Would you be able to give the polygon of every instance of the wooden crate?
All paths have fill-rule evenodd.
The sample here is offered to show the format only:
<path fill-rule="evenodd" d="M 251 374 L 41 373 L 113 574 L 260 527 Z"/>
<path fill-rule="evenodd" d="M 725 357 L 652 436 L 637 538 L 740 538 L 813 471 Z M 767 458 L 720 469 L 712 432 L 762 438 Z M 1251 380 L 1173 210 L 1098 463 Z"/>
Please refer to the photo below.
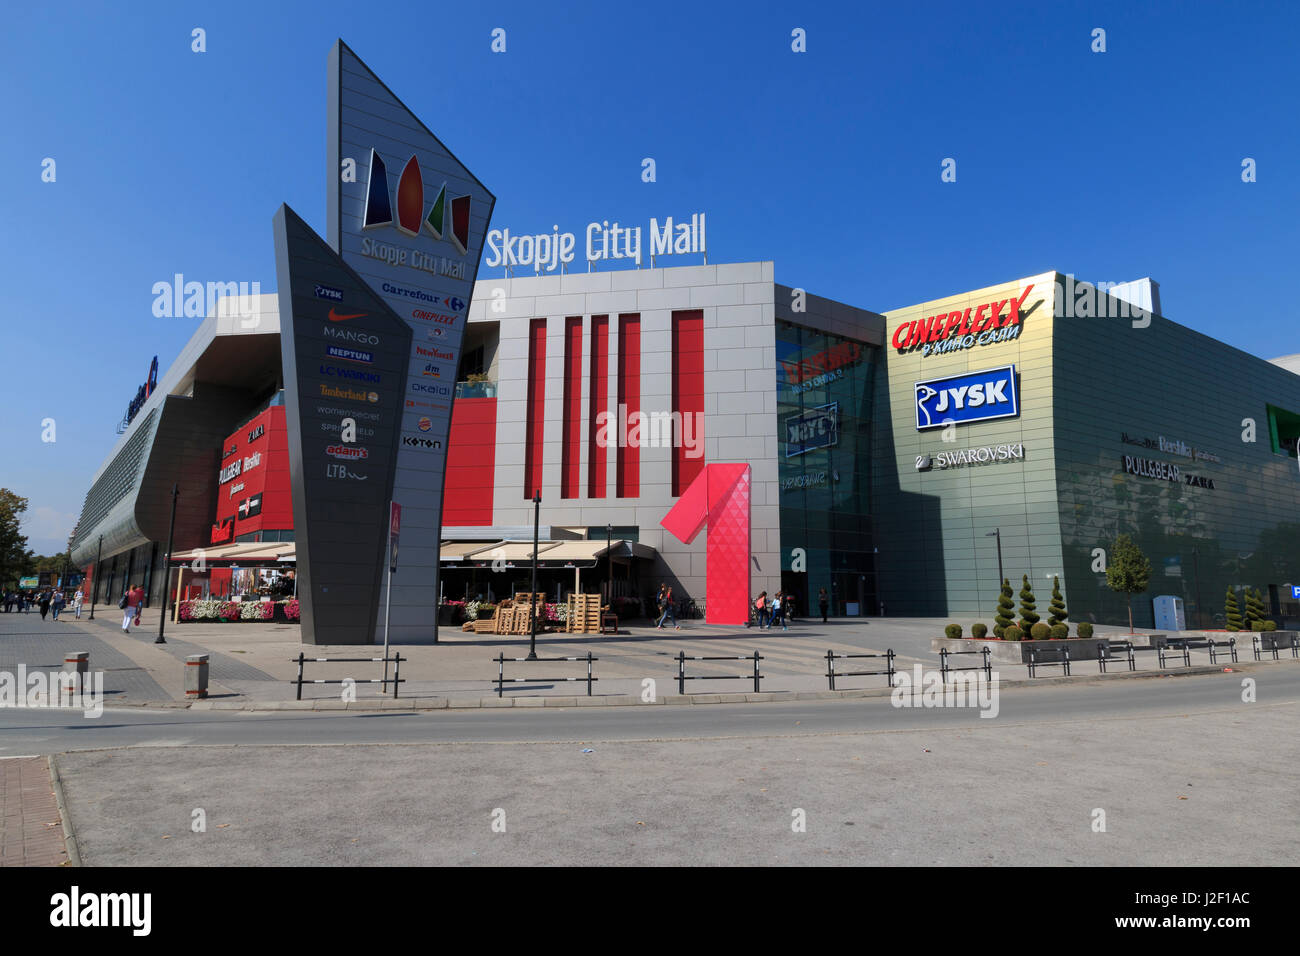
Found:
<path fill-rule="evenodd" d="M 600 629 L 600 595 L 576 594 L 570 596 L 568 600 L 568 619 L 566 623 L 566 631 L 573 633 L 598 633 Z"/>

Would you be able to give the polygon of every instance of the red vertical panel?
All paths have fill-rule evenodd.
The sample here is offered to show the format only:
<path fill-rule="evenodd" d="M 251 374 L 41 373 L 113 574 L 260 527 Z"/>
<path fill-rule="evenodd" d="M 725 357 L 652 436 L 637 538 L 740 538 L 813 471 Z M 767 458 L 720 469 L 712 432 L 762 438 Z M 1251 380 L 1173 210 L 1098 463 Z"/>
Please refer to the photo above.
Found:
<path fill-rule="evenodd" d="M 581 479 L 582 347 L 583 319 L 579 317 L 567 317 L 565 325 L 565 370 L 564 374 L 561 467 L 561 498 L 576 498 L 580 495 Z"/>
<path fill-rule="evenodd" d="M 544 452 L 544 411 L 546 344 L 546 319 L 533 319 L 530 324 L 529 343 L 528 395 L 526 417 L 526 430 L 525 465 L 523 497 L 530 500 L 542 487 Z"/>
<path fill-rule="evenodd" d="M 443 525 L 452 527 L 491 526 L 493 517 L 497 406 L 497 398 L 458 398 L 453 404 L 448 449 L 443 510 Z"/>
<path fill-rule="evenodd" d="M 633 415 L 640 412 L 640 313 L 619 315 L 618 360 L 619 365 L 618 396 L 619 407 L 615 419 L 615 435 L 618 445 L 616 464 L 617 496 L 621 498 L 639 498 L 639 448 L 627 444 L 626 437 L 633 427 L 628 424 Z"/>
<path fill-rule="evenodd" d="M 672 318 L 672 397 L 675 426 L 673 440 L 672 465 L 672 493 L 675 498 L 701 473 L 704 464 L 703 443 L 704 381 L 703 372 L 703 310 L 674 311 Z"/>
<path fill-rule="evenodd" d="M 614 429 L 606 424 L 606 441 L 600 441 L 598 418 L 608 412 L 608 367 L 609 321 L 607 315 L 592 316 L 591 324 L 590 391 L 589 399 L 588 486 L 587 495 L 591 498 L 606 498 L 606 447 L 609 435 L 614 434 Z"/>

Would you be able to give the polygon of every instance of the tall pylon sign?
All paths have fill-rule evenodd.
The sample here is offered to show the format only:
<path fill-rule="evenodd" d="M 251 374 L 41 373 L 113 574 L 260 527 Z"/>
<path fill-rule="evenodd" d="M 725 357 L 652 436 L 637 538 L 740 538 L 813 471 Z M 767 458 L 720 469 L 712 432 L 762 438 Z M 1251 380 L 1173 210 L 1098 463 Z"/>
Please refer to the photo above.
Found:
<path fill-rule="evenodd" d="M 447 449 L 460 354 L 471 299 L 495 198 L 385 84 L 340 39 L 329 53 L 329 104 L 327 226 L 331 268 L 358 279 L 401 324 L 402 336 L 349 329 L 353 308 L 341 303 L 339 285 L 318 278 L 302 289 L 290 288 L 291 276 L 320 275 L 326 264 L 317 250 L 314 262 L 296 261 L 289 250 L 278 252 L 282 327 L 313 328 L 317 318 L 293 315 L 294 303 L 330 303 L 324 321 L 333 347 L 353 353 L 323 364 L 341 370 L 345 387 L 361 395 L 356 410 L 373 414 L 368 422 L 356 416 L 354 442 L 297 423 L 299 474 L 293 475 L 300 566 L 315 555 L 302 553 L 301 540 L 333 541 L 329 525 L 340 517 L 338 508 L 315 508 L 303 498 L 301 525 L 297 504 L 304 493 L 302 469 L 315 467 L 315 445 L 324 439 L 351 473 L 336 481 L 375 482 L 390 489 L 390 498 L 401 503 L 403 516 L 401 562 L 392 577 L 389 624 L 392 641 L 421 640 L 436 637 L 441 521 Z M 330 587 L 351 592 L 364 584 L 368 623 L 346 638 L 327 625 L 328 618 L 303 607 L 303 643 L 374 643 L 384 607 L 378 599 L 383 558 L 370 559 L 368 547 L 351 565 L 354 581 L 327 580 L 323 573 L 300 575 L 299 601 L 332 604 Z M 375 408 L 368 396 L 388 392 L 362 386 L 381 382 L 366 365 L 388 346 L 369 348 L 365 335 L 404 342 L 401 368 L 381 374 L 401 388 L 396 409 Z M 366 437 L 384 435 L 395 430 L 394 450 L 382 473 L 370 461 Z M 288 391 L 288 367 L 312 369 L 310 358 L 288 352 L 313 337 L 282 333 Z M 303 595 L 304 577 L 313 578 L 311 593 Z M 348 568 L 347 562 L 331 561 L 330 568 Z M 346 411 L 346 394 L 334 406 Z M 377 527 L 386 528 L 386 509 Z"/>

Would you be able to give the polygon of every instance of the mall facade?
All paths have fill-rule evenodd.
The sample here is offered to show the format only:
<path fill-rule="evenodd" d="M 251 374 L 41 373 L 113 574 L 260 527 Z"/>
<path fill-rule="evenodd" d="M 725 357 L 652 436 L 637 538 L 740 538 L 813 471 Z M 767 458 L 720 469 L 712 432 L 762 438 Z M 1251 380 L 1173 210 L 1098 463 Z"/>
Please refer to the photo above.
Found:
<path fill-rule="evenodd" d="M 1169 594 L 1184 599 L 1188 626 L 1215 626 L 1228 587 L 1258 587 L 1277 622 L 1300 615 L 1290 587 L 1300 580 L 1300 548 L 1292 515 L 1300 505 L 1300 376 L 1164 319 L 1155 283 L 1139 282 L 1102 292 L 1053 271 L 883 313 L 834 302 L 776 282 L 773 262 L 754 262 L 478 280 L 464 329 L 449 434 L 439 550 L 443 598 L 497 597 L 528 587 L 537 492 L 542 586 L 553 595 L 604 588 L 648 598 L 661 582 L 701 604 L 721 572 L 730 591 L 792 591 L 801 613 L 814 612 L 823 588 L 835 616 L 925 615 L 991 623 L 1000 577 L 1030 579 L 1043 607 L 1057 577 L 1074 621 L 1126 622 L 1126 600 L 1108 590 L 1102 568 L 1117 533 L 1131 534 L 1153 563 L 1151 586 L 1133 605 L 1137 625 L 1153 624 L 1152 597 Z M 295 567 L 295 549 L 276 299 L 263 295 L 255 318 L 210 316 L 141 406 L 94 479 L 73 542 L 73 560 L 92 577 L 99 602 L 114 601 L 125 581 L 144 584 L 159 604 L 172 484 L 180 488 L 174 552 L 185 559 L 184 593 L 230 594 Z M 727 467 L 728 517 L 722 517 L 709 466 Z M 326 434 L 326 452 L 344 461 L 357 452 Z M 668 516 L 684 500 L 694 509 L 684 523 Z M 724 563 L 709 538 L 732 546 Z"/>

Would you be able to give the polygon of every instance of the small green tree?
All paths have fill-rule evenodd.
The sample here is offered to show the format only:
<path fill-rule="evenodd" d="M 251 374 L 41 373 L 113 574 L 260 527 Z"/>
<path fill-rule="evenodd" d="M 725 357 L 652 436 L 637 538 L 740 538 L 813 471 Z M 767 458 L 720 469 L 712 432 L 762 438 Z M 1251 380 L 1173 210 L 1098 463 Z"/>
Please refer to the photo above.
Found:
<path fill-rule="evenodd" d="M 1053 578 L 1053 588 L 1049 610 L 1048 624 L 1052 626 L 1063 624 L 1068 620 L 1068 615 L 1062 595 L 1059 588 L 1059 576 Z"/>
<path fill-rule="evenodd" d="M 1235 592 L 1230 586 L 1226 591 L 1225 606 L 1226 629 L 1231 632 L 1242 631 L 1243 623 Z"/>
<path fill-rule="evenodd" d="M 995 614 L 995 635 L 999 637 L 1003 636 L 1001 632 L 1003 630 L 1014 622 L 1015 604 L 1013 597 L 1013 591 L 1009 583 L 1009 579 L 1004 579 L 998 601 L 998 608 Z"/>
<path fill-rule="evenodd" d="M 1248 628 L 1252 630 L 1259 630 L 1254 626 L 1258 622 L 1263 623 L 1265 611 L 1262 596 L 1258 590 L 1248 588 L 1245 595 L 1246 611 L 1246 619 Z"/>
<path fill-rule="evenodd" d="M 1019 594 L 1021 600 L 1020 605 L 1021 627 L 1024 631 L 1031 631 L 1034 624 L 1040 622 L 1040 617 L 1036 612 L 1036 601 L 1026 574 L 1022 578 L 1022 588 Z"/>
<path fill-rule="evenodd" d="M 1106 570 L 1107 584 L 1113 592 L 1126 594 L 1127 600 L 1131 634 L 1133 633 L 1132 594 L 1145 592 L 1149 584 L 1151 569 L 1151 563 L 1128 534 L 1119 534 L 1112 546 Z"/>

